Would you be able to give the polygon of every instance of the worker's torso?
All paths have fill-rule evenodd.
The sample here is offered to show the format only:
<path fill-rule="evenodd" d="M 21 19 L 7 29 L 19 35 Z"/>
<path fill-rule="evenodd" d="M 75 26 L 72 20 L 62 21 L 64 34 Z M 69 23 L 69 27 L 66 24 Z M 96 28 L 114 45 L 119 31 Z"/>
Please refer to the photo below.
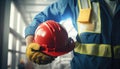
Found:
<path fill-rule="evenodd" d="M 72 0 L 68 2 L 70 5 L 66 7 L 71 9 L 68 12 L 66 8 L 66 12 L 68 13 L 72 13 L 72 15 L 67 15 L 73 20 L 73 24 L 76 29 L 78 32 L 77 41 L 79 42 L 75 45 L 77 45 L 74 51 L 75 57 L 73 59 L 71 64 L 73 65 L 72 68 L 75 69 L 80 69 L 78 68 L 87 69 L 109 69 L 113 68 L 118 69 L 120 68 L 119 63 L 120 65 L 120 29 L 120 6 L 119 2 L 116 3 L 116 7 L 113 15 L 110 11 L 112 9 L 108 9 L 108 4 L 103 0 L 91 0 L 92 12 L 93 16 L 91 16 L 93 20 L 92 19 L 91 23 L 85 24 L 82 23 L 78 25 L 77 21 L 79 13 L 79 10 L 77 0 Z M 66 15 L 68 14 L 63 14 L 63 16 Z M 74 2 L 74 4 L 71 3 Z M 94 19 L 95 17 L 95 21 Z"/>
<path fill-rule="evenodd" d="M 94 0 L 93 1 L 93 3 L 92 0 L 91 0 L 91 4 L 93 9 L 92 10 L 92 14 L 91 16 L 94 21 L 92 21 L 92 23 L 94 22 L 94 24 L 92 25 L 85 23 L 87 24 L 82 24 L 81 22 L 80 26 L 81 25 L 80 27 L 76 26 L 79 28 L 76 28 L 81 30 L 79 31 L 78 29 L 78 32 L 80 32 L 80 35 L 79 36 L 84 36 L 84 35 L 86 36 L 88 34 L 87 38 L 88 36 L 92 36 L 93 34 L 93 37 L 95 33 L 96 36 L 94 38 L 96 37 L 97 39 L 92 40 L 91 38 L 90 41 L 88 37 L 85 41 L 85 37 L 84 37 L 82 41 L 82 37 L 80 39 L 82 43 L 94 43 L 107 44 L 116 45 L 120 45 L 120 35 L 119 37 L 120 33 L 120 29 L 119 31 L 120 27 L 120 5 L 116 3 L 117 5 L 115 11 L 113 15 L 111 15 L 111 12 L 108 7 L 105 1 L 103 0 L 97 0 L 100 2 L 98 3 L 99 2 L 94 2 Z M 77 9 L 76 14 L 75 16 L 77 17 L 74 19 L 77 19 L 79 13 L 79 9 Z M 83 30 L 86 29 L 85 31 Z M 97 38 L 98 37 L 100 38 Z"/>

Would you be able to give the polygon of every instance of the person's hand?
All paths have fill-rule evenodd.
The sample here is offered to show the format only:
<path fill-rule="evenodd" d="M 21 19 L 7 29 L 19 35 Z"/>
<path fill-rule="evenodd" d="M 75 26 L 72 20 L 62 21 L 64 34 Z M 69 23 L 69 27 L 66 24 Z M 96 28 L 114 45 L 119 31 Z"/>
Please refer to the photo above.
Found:
<path fill-rule="evenodd" d="M 56 57 L 49 56 L 41 52 L 42 48 L 39 46 L 40 45 L 36 43 L 32 43 L 28 45 L 26 49 L 26 55 L 29 60 L 35 63 L 40 64 L 47 64 L 52 62 L 55 58 Z"/>

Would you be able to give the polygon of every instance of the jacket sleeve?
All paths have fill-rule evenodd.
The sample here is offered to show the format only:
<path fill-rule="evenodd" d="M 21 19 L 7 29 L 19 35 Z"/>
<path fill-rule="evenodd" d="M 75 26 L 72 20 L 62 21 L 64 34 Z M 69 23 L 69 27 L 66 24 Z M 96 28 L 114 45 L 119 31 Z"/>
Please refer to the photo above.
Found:
<path fill-rule="evenodd" d="M 67 5 L 69 0 L 58 0 L 58 1 L 52 4 L 47 7 L 46 8 L 45 10 L 39 13 L 35 16 L 33 20 L 30 24 L 31 25 L 28 25 L 25 29 L 25 37 L 27 37 L 29 35 L 34 35 L 35 31 L 39 24 L 47 20 L 56 20 L 54 21 L 59 22 L 61 19 L 61 15 L 63 14 L 66 7 L 66 5 Z"/>

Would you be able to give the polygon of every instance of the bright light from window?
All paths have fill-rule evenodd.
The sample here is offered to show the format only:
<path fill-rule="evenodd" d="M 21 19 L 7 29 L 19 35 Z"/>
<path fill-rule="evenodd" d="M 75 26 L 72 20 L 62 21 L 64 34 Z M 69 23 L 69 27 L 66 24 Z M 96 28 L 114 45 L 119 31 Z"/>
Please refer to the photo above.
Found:
<path fill-rule="evenodd" d="M 62 24 L 62 27 L 63 25 L 69 34 L 70 29 L 71 31 L 72 26 L 72 22 L 71 18 L 67 18 L 69 19 L 63 20 L 59 23 Z"/>
<path fill-rule="evenodd" d="M 12 49 L 13 37 L 13 36 L 10 32 L 9 37 L 9 41 L 8 46 L 9 44 L 8 49 Z"/>
<path fill-rule="evenodd" d="M 20 23 L 21 25 L 20 21 L 21 23 L 20 18 L 20 13 L 18 11 L 17 15 L 18 13 L 17 20 L 17 32 L 20 33 L 20 29 L 22 29 Z"/>
<path fill-rule="evenodd" d="M 15 7 L 13 3 L 14 2 L 11 2 L 11 6 L 10 17 L 10 28 L 13 28 L 14 27 L 13 23 L 14 25 L 14 19 Z"/>
<path fill-rule="evenodd" d="M 21 52 L 26 52 L 26 46 L 21 46 Z"/>
<path fill-rule="evenodd" d="M 70 18 L 63 20 L 59 23 L 61 24 L 62 24 L 62 25 L 66 30 L 68 32 L 68 36 L 74 39 L 75 41 L 76 39 L 76 37 L 77 33 L 72 24 L 72 19 Z"/>
<path fill-rule="evenodd" d="M 10 52 L 8 52 L 8 66 L 9 66 L 13 65 L 10 63 L 12 63 L 11 58 L 12 60 L 12 53 Z"/>
<path fill-rule="evenodd" d="M 18 39 L 16 42 L 16 51 L 19 51 L 20 45 L 20 41 Z"/>

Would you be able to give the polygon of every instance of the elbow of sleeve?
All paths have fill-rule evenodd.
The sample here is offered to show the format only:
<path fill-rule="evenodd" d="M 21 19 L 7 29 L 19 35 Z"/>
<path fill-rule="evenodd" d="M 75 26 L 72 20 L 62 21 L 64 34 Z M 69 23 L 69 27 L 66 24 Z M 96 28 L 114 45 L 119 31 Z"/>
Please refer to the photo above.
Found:
<path fill-rule="evenodd" d="M 34 29 L 30 28 L 31 27 L 26 27 L 25 30 L 25 38 L 29 35 L 34 35 L 34 31 L 35 33 Z"/>

